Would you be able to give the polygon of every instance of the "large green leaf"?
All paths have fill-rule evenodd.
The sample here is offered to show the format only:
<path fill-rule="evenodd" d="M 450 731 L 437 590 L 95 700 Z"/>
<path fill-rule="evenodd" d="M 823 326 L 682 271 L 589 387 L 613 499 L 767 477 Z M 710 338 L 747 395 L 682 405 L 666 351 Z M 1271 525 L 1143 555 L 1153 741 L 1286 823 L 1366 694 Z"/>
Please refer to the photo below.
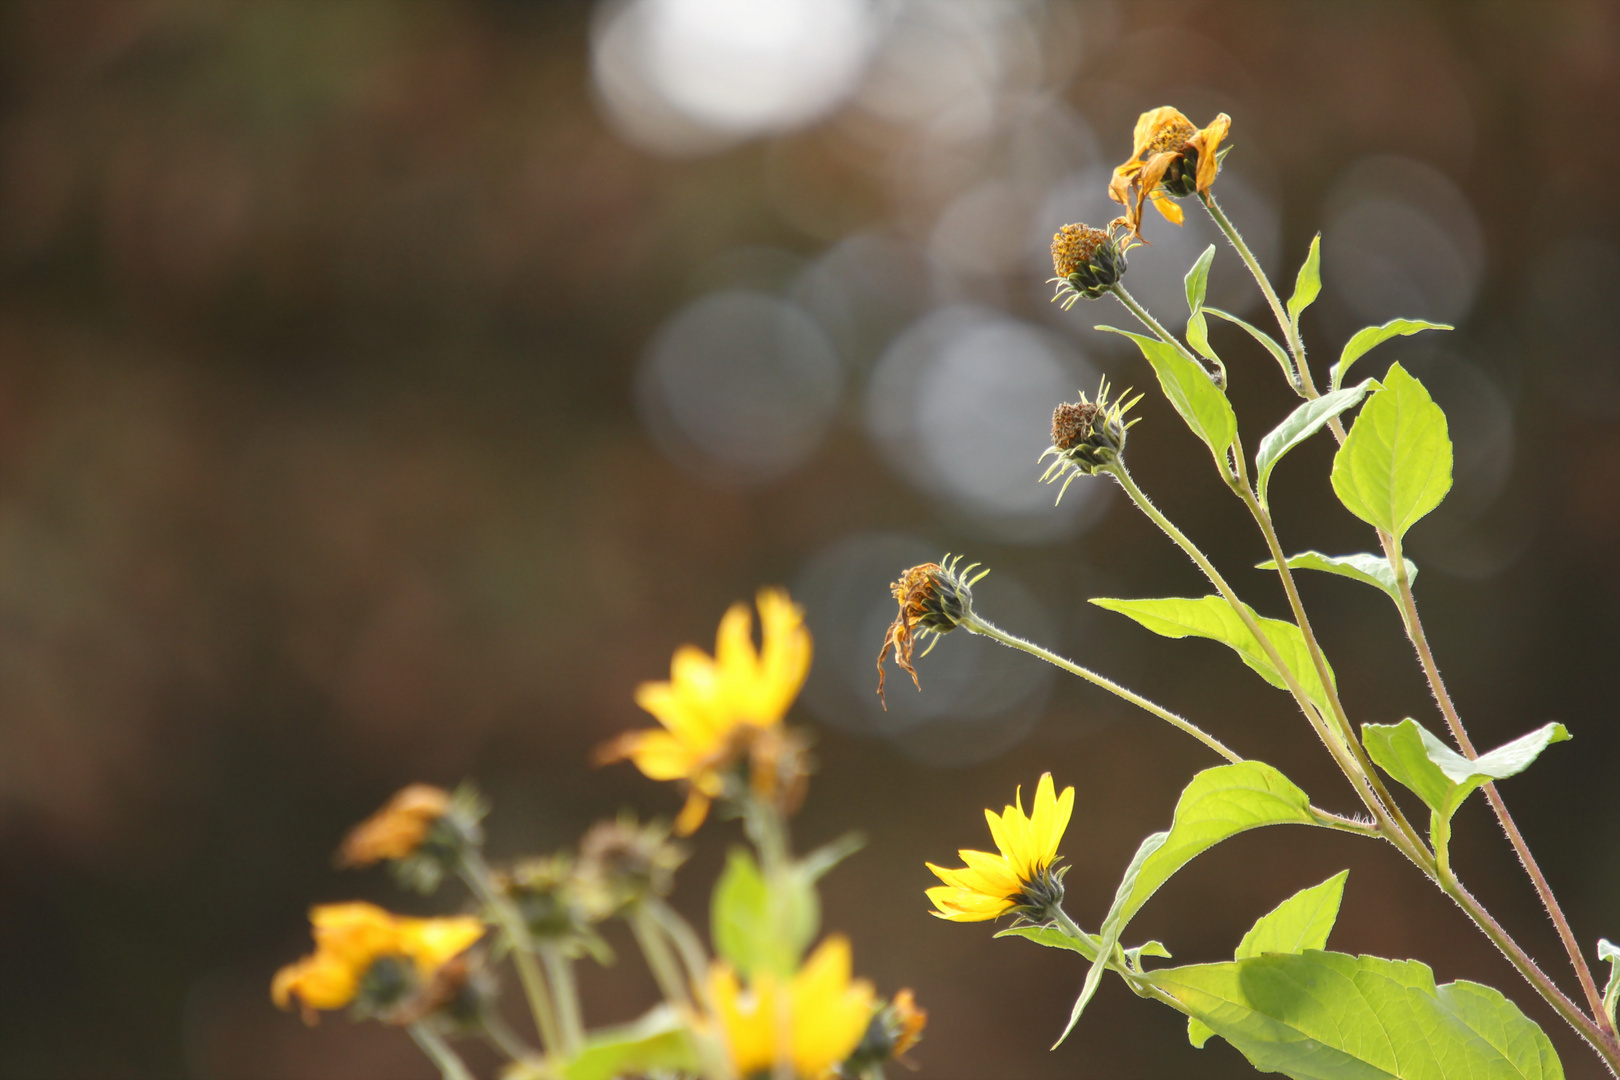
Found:
<path fill-rule="evenodd" d="M 1234 954 L 1234 959 L 1240 960 L 1269 953 L 1300 953 L 1310 949 L 1323 949 L 1337 918 L 1348 873 L 1346 869 L 1318 885 L 1300 891 L 1258 920 L 1241 941 Z"/>
<path fill-rule="evenodd" d="M 1235 610 L 1222 597 L 1212 595 L 1197 599 L 1173 598 L 1146 600 L 1092 599 L 1094 605 L 1125 614 L 1157 634 L 1174 638 L 1193 636 L 1219 641 L 1236 650 L 1243 661 L 1275 687 L 1286 689 L 1286 681 Z M 1260 617 L 1248 609 L 1310 700 L 1326 711 L 1329 707 L 1329 696 L 1319 679 L 1307 645 L 1298 627 L 1286 621 Z"/>
<path fill-rule="evenodd" d="M 1177 804 L 1171 830 L 1150 835 L 1140 846 L 1124 876 L 1100 932 L 1099 949 L 1059 1043 L 1072 1029 L 1097 988 L 1104 970 L 1130 920 L 1164 883 L 1196 856 L 1232 836 L 1254 828 L 1282 823 L 1313 824 L 1307 795 L 1272 766 L 1254 760 L 1210 768 L 1197 774 L 1184 790 Z"/>
<path fill-rule="evenodd" d="M 1400 539 L 1411 525 L 1436 507 L 1451 487 L 1452 449 L 1445 416 L 1420 382 L 1395 363 L 1384 378 L 1384 387 L 1368 400 L 1335 457 L 1331 477 L 1335 492 L 1350 513 Z"/>
<path fill-rule="evenodd" d="M 1290 319 L 1297 328 L 1300 315 L 1318 296 L 1321 288 L 1320 269 L 1320 233 L 1313 238 L 1308 254 L 1297 275 L 1294 293 L 1287 302 L 1287 308 Z"/>
<path fill-rule="evenodd" d="M 749 851 L 740 847 L 730 850 L 727 865 L 715 887 L 711 902 L 711 930 L 717 953 L 745 975 L 764 971 L 787 977 L 797 970 L 800 959 L 819 926 L 819 902 L 809 875 L 798 871 L 785 874 L 775 897 Z"/>
<path fill-rule="evenodd" d="M 1400 600 L 1396 575 L 1388 559 L 1367 553 L 1344 556 L 1327 556 L 1314 550 L 1287 558 L 1289 569 L 1309 569 L 1335 574 L 1371 585 L 1384 591 L 1399 604 Z M 1409 585 L 1419 572 L 1416 564 L 1403 557 Z M 1257 569 L 1276 570 L 1278 565 L 1272 560 L 1257 565 Z"/>
<path fill-rule="evenodd" d="M 1185 275 L 1184 283 L 1189 312 L 1186 334 L 1187 341 L 1200 354 L 1206 358 L 1219 363 L 1208 342 L 1206 319 L 1202 310 L 1207 287 L 1210 266 L 1215 253 L 1215 245 L 1210 244 Z"/>
<path fill-rule="evenodd" d="M 1209 446 L 1218 463 L 1223 463 L 1224 454 L 1236 435 L 1237 427 L 1235 415 L 1224 393 L 1217 387 L 1204 367 L 1183 355 L 1177 348 L 1158 339 L 1106 326 L 1099 326 L 1095 329 L 1118 333 L 1133 340 L 1151 365 L 1166 396 L 1194 433 Z"/>
<path fill-rule="evenodd" d="M 1319 430 L 1331 419 L 1359 402 L 1371 390 L 1381 385 L 1370 378 L 1354 387 L 1342 389 L 1302 403 L 1276 428 L 1264 437 L 1256 453 L 1257 489 L 1261 505 L 1268 505 L 1268 489 L 1271 472 L 1281 457 Z"/>
<path fill-rule="evenodd" d="M 657 1073 L 697 1073 L 700 1065 L 687 1030 L 674 1010 L 667 1005 L 659 1005 L 633 1023 L 599 1030 L 590 1034 L 582 1051 L 561 1068 L 564 1080 L 611 1080 L 623 1076 L 638 1076 Z M 510 1080 L 556 1076 L 553 1072 L 529 1072 L 521 1065 L 506 1074 Z"/>
<path fill-rule="evenodd" d="M 1610 974 L 1603 995 L 1603 1005 L 1612 1025 L 1616 1020 L 1617 1006 L 1620 1002 L 1620 948 L 1605 939 L 1599 939 L 1597 950 L 1600 961 L 1608 961 L 1611 966 Z"/>
<path fill-rule="evenodd" d="M 1215 315 L 1242 328 L 1247 332 L 1268 351 L 1279 364 L 1286 378 L 1292 383 L 1297 381 L 1292 365 L 1285 351 L 1274 339 L 1243 319 L 1219 309 L 1207 306 L 1202 308 L 1202 312 Z"/>
<path fill-rule="evenodd" d="M 1189 1014 L 1233 1045 L 1261 1072 L 1280 1072 L 1301 1080 L 1562 1080 L 1563 1070 L 1549 1038 L 1510 1001 L 1494 989 L 1464 980 L 1436 987 L 1432 971 L 1422 963 L 1310 950 L 1298 955 L 1271 954 L 1231 962 L 1160 969 L 1144 976 Z"/>
<path fill-rule="evenodd" d="M 1351 337 L 1342 350 L 1340 358 L 1330 371 L 1330 388 L 1335 390 L 1340 387 L 1349 368 L 1356 360 L 1378 345 L 1395 336 L 1409 336 L 1425 330 L 1452 330 L 1453 326 L 1417 320 L 1395 319 L 1380 326 L 1364 328 Z"/>

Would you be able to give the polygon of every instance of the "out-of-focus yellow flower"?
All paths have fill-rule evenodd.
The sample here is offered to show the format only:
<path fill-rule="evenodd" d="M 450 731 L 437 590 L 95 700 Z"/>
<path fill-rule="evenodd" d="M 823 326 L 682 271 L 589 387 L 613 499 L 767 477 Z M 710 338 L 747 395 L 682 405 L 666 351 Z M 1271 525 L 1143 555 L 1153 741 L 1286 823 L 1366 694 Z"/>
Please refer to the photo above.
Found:
<path fill-rule="evenodd" d="M 276 972 L 272 984 L 272 998 L 279 1007 L 288 1009 L 295 998 L 307 1022 L 315 1022 L 315 1010 L 336 1010 L 351 1004 L 359 994 L 367 972 L 384 956 L 407 959 L 419 983 L 427 984 L 443 965 L 467 949 L 484 934 L 484 923 L 472 916 L 422 919 L 396 916 L 373 904 L 356 902 L 313 907 L 310 916 L 316 951 Z"/>
<path fill-rule="evenodd" d="M 1126 222 L 1139 239 L 1143 201 L 1151 201 L 1166 219 L 1179 226 L 1184 220 L 1182 210 L 1172 199 L 1209 191 L 1218 171 L 1217 150 L 1230 129 L 1231 120 L 1225 113 L 1220 114 L 1206 127 L 1198 130 L 1189 119 L 1173 107 L 1163 106 L 1141 114 L 1135 126 L 1132 157 L 1115 169 L 1108 188 L 1112 199 L 1126 206 Z"/>
<path fill-rule="evenodd" d="M 757 652 L 752 639 L 752 617 L 746 604 L 733 604 L 720 622 L 714 658 L 691 645 L 682 646 L 673 656 L 670 681 L 643 683 L 636 691 L 636 702 L 663 724 L 662 728 L 630 731 L 602 747 L 596 759 L 604 763 L 630 758 L 650 779 L 684 781 L 688 784 L 688 799 L 675 825 L 675 833 L 688 836 L 704 821 L 711 801 L 725 792 L 724 770 L 737 760 L 748 737 L 777 728 L 799 692 L 810 667 L 812 644 L 800 610 L 782 589 L 763 589 L 757 597 L 763 644 Z"/>
<path fill-rule="evenodd" d="M 451 796 L 444 789 L 424 784 L 413 784 L 396 793 L 384 807 L 350 831 L 338 852 L 341 866 L 365 866 L 387 859 L 402 859 L 414 853 L 433 826 L 450 808 Z"/>
<path fill-rule="evenodd" d="M 984 921 L 1012 912 L 1041 917 L 1062 899 L 1062 871 L 1053 872 L 1057 848 L 1072 814 L 1074 791 L 1070 786 L 1057 797 L 1050 773 L 1041 776 L 1032 805 L 1032 816 L 1024 814 L 1020 796 L 999 815 L 986 809 L 986 818 L 999 855 L 965 849 L 958 852 L 967 866 L 955 870 L 926 864 L 945 883 L 925 891 L 937 910 L 931 914 L 953 921 Z"/>
<path fill-rule="evenodd" d="M 788 983 L 785 1004 L 777 978 L 765 973 L 756 976 L 745 992 L 730 966 L 718 962 L 711 971 L 710 989 L 721 1031 L 734 1071 L 743 1078 L 770 1071 L 780 1056 L 791 1061 L 797 1080 L 822 1080 L 849 1056 L 865 1034 L 873 1014 L 874 990 L 868 981 L 851 978 L 851 951 L 848 939 L 834 934 L 825 939 Z"/>
<path fill-rule="evenodd" d="M 912 989 L 905 988 L 896 993 L 889 1007 L 898 1030 L 890 1056 L 898 1059 L 919 1042 L 928 1020 L 928 1011 L 916 1006 Z"/>

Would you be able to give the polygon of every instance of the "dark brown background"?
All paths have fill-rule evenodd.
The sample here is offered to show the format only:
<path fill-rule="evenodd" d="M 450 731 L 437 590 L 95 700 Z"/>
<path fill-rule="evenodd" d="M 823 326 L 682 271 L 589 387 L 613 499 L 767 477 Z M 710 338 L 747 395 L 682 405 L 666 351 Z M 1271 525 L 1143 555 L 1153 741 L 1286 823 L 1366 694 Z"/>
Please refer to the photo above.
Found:
<path fill-rule="evenodd" d="M 1245 179 L 1281 225 L 1271 265 L 1284 280 L 1324 224 L 1328 289 L 1306 322 L 1319 369 L 1384 288 L 1430 317 L 1423 294 L 1402 291 L 1401 243 L 1461 276 L 1440 282 L 1462 325 L 1443 341 L 1387 345 L 1362 364 L 1373 375 L 1397 357 L 1433 383 L 1459 441 L 1458 492 L 1411 536 L 1425 618 L 1460 706 L 1483 747 L 1557 718 L 1578 737 L 1504 789 L 1586 948 L 1620 933 L 1620 820 L 1614 812 L 1620 592 L 1620 365 L 1616 352 L 1616 6 L 1602 3 L 1158 3 L 1010 8 L 955 42 L 1002 42 L 989 126 L 940 144 L 927 101 L 904 123 L 854 101 L 804 127 L 677 158 L 636 148 L 592 92 L 590 7 L 523 3 L 111 3 L 4 5 L 0 238 L 0 1073 L 8 1077 L 428 1077 L 402 1034 L 333 1018 L 311 1031 L 267 1002 L 270 972 L 306 950 L 305 906 L 359 895 L 410 908 L 381 877 L 328 869 L 340 833 L 406 781 L 476 778 L 493 797 L 492 854 L 559 847 L 623 805 L 672 814 L 678 796 L 623 767 L 587 769 L 591 746 L 644 718 L 630 699 L 682 640 L 708 645 L 721 610 L 765 582 L 788 582 L 809 605 L 820 654 L 799 722 L 816 726 L 821 767 L 797 830 L 806 847 L 858 826 L 871 844 L 827 881 L 826 925 L 853 936 L 857 967 L 886 993 L 911 984 L 933 1017 L 918 1077 L 1242 1076 L 1247 1066 L 1222 1042 L 1190 1050 L 1179 1018 L 1107 984 L 1073 1038 L 1048 1054 L 1082 975 L 1074 959 L 926 916 L 924 861 L 988 843 L 980 813 L 1047 769 L 1077 788 L 1069 910 L 1095 926 L 1139 838 L 1167 824 L 1177 791 L 1209 754 L 1080 683 L 1047 681 L 1013 653 L 986 669 L 1014 688 L 965 719 L 950 694 L 953 641 L 925 663 L 897 733 L 883 734 L 862 689 L 884 579 L 917 552 L 964 551 L 998 569 L 978 591 L 982 611 L 1120 677 L 1286 772 L 1329 808 L 1351 810 L 1350 794 L 1288 705 L 1215 645 L 1162 641 L 1082 603 L 1090 595 L 1199 595 L 1193 568 L 1119 498 L 1041 538 L 919 485 L 865 430 L 873 361 L 914 315 L 953 300 L 1015 318 L 1127 385 L 1148 383 L 1142 364 L 1081 326 L 1126 318 L 1108 301 L 1059 315 L 1044 302 L 1042 191 L 1124 158 L 1137 112 L 1173 100 L 1202 123 L 1219 108 L 1234 115 L 1230 177 Z M 776 475 L 746 483 L 661 431 L 635 375 L 650 340 L 682 306 L 727 285 L 801 298 L 806 267 L 854 233 L 879 234 L 921 268 L 854 292 L 866 320 L 832 328 L 842 383 L 808 449 Z M 1439 975 L 1500 985 L 1548 1028 L 1572 1076 L 1598 1076 L 1597 1063 L 1465 919 L 1391 850 L 1333 835 L 1271 830 L 1235 839 L 1180 874 L 1133 927 L 1191 962 L 1225 957 L 1252 920 L 1291 892 L 1352 867 L 1335 948 L 1429 961 Z M 1256 537 L 1167 407 L 1150 397 L 1130 446 L 1137 478 L 1270 615 L 1285 610 Z M 1393 613 L 1374 591 L 1329 579 L 1304 584 L 1357 720 L 1438 722 Z M 1568 966 L 1502 838 L 1477 799 L 1458 818 L 1461 874 L 1573 993 Z M 1290 457 L 1275 486 L 1287 546 L 1351 552 L 1368 539 L 1328 494 L 1326 439 Z M 1274 368 L 1251 342 L 1217 329 L 1250 448 L 1290 405 Z M 585 972 L 589 1014 L 600 1023 L 634 1016 L 654 993 L 627 949 L 617 967 Z M 961 73 L 961 50 L 935 55 L 912 9 L 880 50 L 921 49 L 882 92 L 903 96 L 917 71 Z M 698 920 L 734 823 L 703 829 L 677 899 Z M 1155 220 L 1126 283 L 1176 280 L 1189 257 Z M 842 550 L 868 559 L 853 623 L 830 609 Z M 1003 118 L 1030 101 L 1072 127 L 1050 138 Z M 1007 176 L 1002 202 L 957 201 Z M 1222 250 L 1216 280 L 1241 283 L 1235 258 Z"/>

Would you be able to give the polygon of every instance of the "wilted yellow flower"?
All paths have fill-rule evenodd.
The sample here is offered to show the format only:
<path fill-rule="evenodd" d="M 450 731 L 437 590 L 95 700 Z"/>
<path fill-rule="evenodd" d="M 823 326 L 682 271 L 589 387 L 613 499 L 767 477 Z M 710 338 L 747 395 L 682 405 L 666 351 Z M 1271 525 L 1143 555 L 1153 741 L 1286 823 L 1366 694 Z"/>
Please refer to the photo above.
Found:
<path fill-rule="evenodd" d="M 1177 109 L 1166 105 L 1141 114 L 1135 126 L 1132 157 L 1115 169 L 1108 188 L 1112 199 L 1126 206 L 1126 220 L 1133 233 L 1139 238 L 1143 202 L 1150 199 L 1166 219 L 1180 226 L 1184 213 L 1172 199 L 1209 191 L 1218 171 L 1217 150 L 1230 129 L 1231 119 L 1223 112 L 1201 131 Z"/>
<path fill-rule="evenodd" d="M 851 979 L 851 951 L 847 938 L 832 934 L 821 943 L 787 985 L 785 1006 L 776 977 L 759 973 L 745 992 L 730 966 L 717 962 L 710 973 L 710 989 L 727 1051 L 737 1075 L 748 1077 L 769 1072 L 780 1056 L 792 1062 L 796 1080 L 822 1080 L 850 1055 L 865 1033 L 872 1018 L 874 991 L 869 981 Z"/>
<path fill-rule="evenodd" d="M 351 1004 L 359 994 L 367 972 L 383 957 L 397 957 L 408 961 L 418 983 L 428 984 L 441 967 L 471 946 L 484 934 L 484 923 L 472 916 L 422 919 L 396 916 L 374 904 L 358 902 L 313 907 L 309 915 L 316 946 L 315 952 L 277 971 L 272 983 L 272 998 L 279 1007 L 287 1009 L 296 998 L 307 1023 L 315 1022 L 315 1010 L 335 1010 Z"/>
<path fill-rule="evenodd" d="M 365 866 L 387 859 L 402 859 L 414 853 L 435 822 L 448 811 L 451 801 L 449 793 L 440 788 L 424 784 L 413 784 L 399 791 L 383 808 L 350 831 L 338 852 L 341 866 Z"/>
<path fill-rule="evenodd" d="M 946 884 L 925 890 L 937 910 L 932 914 L 951 921 L 984 921 L 1011 912 L 1042 918 L 1062 899 L 1062 870 L 1053 871 L 1058 846 L 1072 814 L 1074 790 L 1071 786 L 1056 796 L 1050 772 L 1040 778 L 1029 817 L 1025 815 L 1019 797 L 999 815 L 986 809 L 986 818 L 999 855 L 971 850 L 958 851 L 967 866 L 951 870 L 928 863 L 928 868 Z"/>
<path fill-rule="evenodd" d="M 939 637 L 954 630 L 972 610 L 971 586 L 988 573 L 988 569 L 968 577 L 979 564 L 975 563 L 958 572 L 961 557 L 952 558 L 947 554 L 944 564 L 930 562 L 909 568 L 889 588 L 899 607 L 897 614 L 887 631 L 876 663 L 879 673 L 878 693 L 886 710 L 884 661 L 892 648 L 897 664 L 910 675 L 919 691 L 920 681 L 912 663 L 917 642 L 931 634 L 935 636 L 923 656 L 937 643 Z"/>
<path fill-rule="evenodd" d="M 801 611 L 782 589 L 762 589 L 756 598 L 761 624 L 762 647 L 757 653 L 752 640 L 752 617 L 745 603 L 734 604 L 721 620 L 713 659 L 694 646 L 682 646 L 673 656 L 670 681 L 641 684 L 635 700 L 664 726 L 628 732 L 598 751 L 598 761 L 604 763 L 629 758 L 651 779 L 686 781 L 689 797 L 675 825 L 675 833 L 687 836 L 703 822 L 711 801 L 725 792 L 723 771 L 737 760 L 749 737 L 777 728 L 796 697 L 810 668 L 812 645 Z"/>

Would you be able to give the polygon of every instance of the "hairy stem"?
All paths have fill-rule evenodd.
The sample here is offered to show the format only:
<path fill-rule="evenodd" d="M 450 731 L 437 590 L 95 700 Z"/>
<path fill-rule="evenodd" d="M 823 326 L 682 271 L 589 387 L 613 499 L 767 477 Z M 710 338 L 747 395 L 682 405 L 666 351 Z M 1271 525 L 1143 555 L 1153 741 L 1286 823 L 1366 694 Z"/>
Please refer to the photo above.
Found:
<path fill-rule="evenodd" d="M 457 1053 L 439 1034 L 424 1022 L 415 1022 L 406 1026 L 410 1036 L 439 1069 L 444 1080 L 473 1080 L 473 1075 Z"/>
<path fill-rule="evenodd" d="M 1139 303 L 1131 295 L 1121 284 L 1116 283 L 1109 290 L 1136 318 L 1158 338 L 1177 349 L 1183 357 L 1207 371 L 1207 365 L 1188 349 Z M 1220 382 L 1224 385 L 1224 372 L 1220 372 Z"/>
<path fill-rule="evenodd" d="M 460 872 L 463 879 L 510 940 L 511 956 L 533 1016 L 544 1053 L 560 1049 L 563 1039 L 551 994 L 537 964 L 531 935 L 521 916 L 510 902 L 494 890 L 490 869 L 477 849 L 469 848 L 462 852 Z"/>
<path fill-rule="evenodd" d="M 1161 719 L 1193 737 L 1230 762 L 1237 763 L 1245 760 L 1196 725 L 1105 677 L 1060 656 L 1045 648 L 1011 634 L 995 626 L 974 613 L 969 612 L 961 623 L 962 629 L 991 638 L 1009 647 L 1028 653 L 1068 672 L 1077 675 Z"/>

